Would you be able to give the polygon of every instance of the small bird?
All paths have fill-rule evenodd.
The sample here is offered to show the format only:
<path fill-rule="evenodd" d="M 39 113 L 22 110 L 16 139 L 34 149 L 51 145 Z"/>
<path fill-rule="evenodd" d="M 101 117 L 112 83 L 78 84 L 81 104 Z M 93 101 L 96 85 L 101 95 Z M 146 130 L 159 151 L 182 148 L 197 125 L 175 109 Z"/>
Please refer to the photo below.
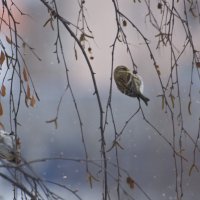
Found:
<path fill-rule="evenodd" d="M 17 159 L 18 161 L 17 154 L 20 152 L 15 152 L 19 150 L 19 149 L 14 146 L 16 146 L 15 143 L 15 139 L 14 135 L 6 132 L 2 130 L 0 130 L 0 159 L 4 159 L 10 162 L 16 163 Z"/>
<path fill-rule="evenodd" d="M 123 66 L 117 66 L 114 71 L 114 79 L 116 83 L 118 89 L 124 94 L 131 97 L 137 97 L 139 101 L 141 98 L 147 106 L 148 104 L 149 99 L 142 94 L 143 92 L 143 82 L 141 77 L 137 74 L 132 73 L 127 67 Z"/>

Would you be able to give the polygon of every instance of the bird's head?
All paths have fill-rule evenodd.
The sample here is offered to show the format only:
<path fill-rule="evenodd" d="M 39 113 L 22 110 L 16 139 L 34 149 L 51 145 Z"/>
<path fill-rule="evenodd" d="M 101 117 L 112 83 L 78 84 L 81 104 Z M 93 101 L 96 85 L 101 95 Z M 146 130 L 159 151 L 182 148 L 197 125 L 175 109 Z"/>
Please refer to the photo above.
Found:
<path fill-rule="evenodd" d="M 115 68 L 115 72 L 126 72 L 131 71 L 125 66 L 118 66 Z"/>
<path fill-rule="evenodd" d="M 116 79 L 119 75 L 120 76 L 125 73 L 129 72 L 130 74 L 130 70 L 125 66 L 117 66 L 114 71 L 114 76 Z"/>
<path fill-rule="evenodd" d="M 128 73 L 129 75 L 130 71 L 126 66 L 119 65 L 121 66 L 117 66 L 114 71 L 114 79 L 117 80 L 122 77 L 126 77 Z"/>

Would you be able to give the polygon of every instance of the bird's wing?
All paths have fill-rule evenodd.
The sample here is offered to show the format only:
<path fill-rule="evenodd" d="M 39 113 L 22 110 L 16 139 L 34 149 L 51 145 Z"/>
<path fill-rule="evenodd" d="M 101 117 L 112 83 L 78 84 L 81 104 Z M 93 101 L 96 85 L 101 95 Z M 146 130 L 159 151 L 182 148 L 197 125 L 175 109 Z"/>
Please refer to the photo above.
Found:
<path fill-rule="evenodd" d="M 140 77 L 135 74 L 132 74 L 132 78 L 134 79 L 132 82 L 132 84 L 135 84 L 133 85 L 135 89 L 136 87 L 136 90 L 134 90 L 140 92 L 141 81 Z"/>
<path fill-rule="evenodd" d="M 119 82 L 121 86 L 120 88 L 121 92 L 129 96 L 133 97 L 137 96 L 137 92 L 135 90 L 135 86 L 136 88 L 133 78 L 134 78 L 132 73 L 127 72 L 125 73 L 124 73 L 122 77 L 119 80 Z"/>
<path fill-rule="evenodd" d="M 1 143 L 0 146 L 0 158 L 7 159 L 8 160 L 12 160 L 14 157 L 14 153 L 13 149 L 9 148 L 11 147 L 3 143 Z"/>
<path fill-rule="evenodd" d="M 129 88 L 128 89 L 127 81 L 122 78 L 119 78 L 117 82 L 117 85 L 119 89 L 121 92 L 126 94 Z"/>
<path fill-rule="evenodd" d="M 128 87 L 131 83 L 132 81 L 132 74 L 127 72 L 126 75 L 126 83 Z"/>

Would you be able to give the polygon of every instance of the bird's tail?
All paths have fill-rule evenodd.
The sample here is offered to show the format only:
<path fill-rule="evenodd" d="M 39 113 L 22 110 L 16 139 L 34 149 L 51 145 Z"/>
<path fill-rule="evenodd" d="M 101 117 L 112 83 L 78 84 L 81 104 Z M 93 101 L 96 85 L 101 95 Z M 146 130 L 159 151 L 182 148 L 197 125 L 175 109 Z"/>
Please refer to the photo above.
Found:
<path fill-rule="evenodd" d="M 148 105 L 148 103 L 149 99 L 142 94 L 140 94 L 139 97 L 140 98 L 143 100 L 146 105 Z"/>

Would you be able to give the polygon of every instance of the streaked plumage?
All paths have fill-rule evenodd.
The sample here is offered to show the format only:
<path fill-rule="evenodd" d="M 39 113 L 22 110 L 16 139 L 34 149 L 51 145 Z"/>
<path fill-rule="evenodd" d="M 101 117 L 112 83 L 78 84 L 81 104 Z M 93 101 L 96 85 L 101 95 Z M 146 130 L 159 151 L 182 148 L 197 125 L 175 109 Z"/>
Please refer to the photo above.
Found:
<path fill-rule="evenodd" d="M 15 152 L 19 150 L 19 149 L 14 146 L 16 146 L 15 143 L 15 139 L 14 135 L 8 133 L 2 130 L 0 130 L 0 159 L 4 159 L 11 162 L 19 162 L 19 159 L 17 155 L 20 152 Z"/>
<path fill-rule="evenodd" d="M 124 94 L 131 97 L 137 97 L 138 99 L 142 99 L 147 106 L 148 104 L 149 99 L 142 94 L 143 92 L 143 83 L 142 79 L 139 75 L 135 74 L 132 73 L 127 67 L 123 66 L 117 66 L 114 71 L 114 79 L 116 83 L 118 89 Z"/>

